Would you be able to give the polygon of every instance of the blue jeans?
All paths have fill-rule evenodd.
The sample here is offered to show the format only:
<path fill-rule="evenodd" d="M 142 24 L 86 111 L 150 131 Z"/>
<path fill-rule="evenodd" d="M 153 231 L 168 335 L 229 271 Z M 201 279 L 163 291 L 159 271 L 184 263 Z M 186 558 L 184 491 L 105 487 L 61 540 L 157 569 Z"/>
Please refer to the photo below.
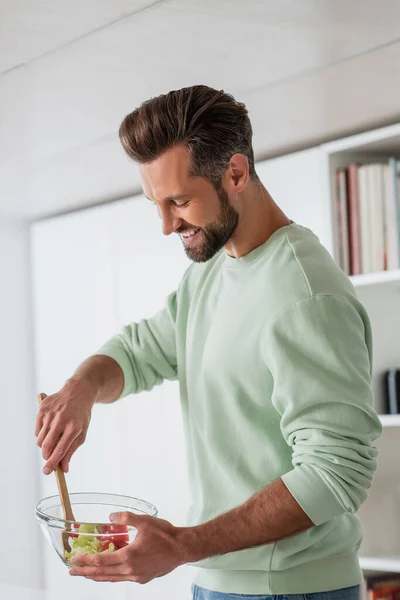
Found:
<path fill-rule="evenodd" d="M 360 585 L 351 587 L 327 592 L 304 594 L 274 595 L 254 595 L 228 594 L 210 591 L 193 585 L 193 600 L 360 600 Z"/>

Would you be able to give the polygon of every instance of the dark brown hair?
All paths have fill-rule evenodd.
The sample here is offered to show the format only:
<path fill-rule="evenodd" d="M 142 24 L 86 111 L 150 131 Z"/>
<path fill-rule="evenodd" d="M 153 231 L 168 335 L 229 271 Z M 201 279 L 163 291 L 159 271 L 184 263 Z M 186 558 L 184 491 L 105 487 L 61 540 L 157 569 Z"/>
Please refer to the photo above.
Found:
<path fill-rule="evenodd" d="M 220 181 L 232 155 L 239 152 L 248 158 L 250 176 L 256 179 L 252 141 L 252 128 L 245 105 L 235 100 L 232 95 L 203 85 L 197 85 L 178 90 L 150 99 L 125 117 L 120 127 L 119 134 L 122 145 L 127 154 L 138 163 L 145 163 L 153 161 L 169 148 L 180 143 L 185 144 L 189 151 L 192 162 L 192 175 L 209 178 L 216 187 L 220 187 Z"/>

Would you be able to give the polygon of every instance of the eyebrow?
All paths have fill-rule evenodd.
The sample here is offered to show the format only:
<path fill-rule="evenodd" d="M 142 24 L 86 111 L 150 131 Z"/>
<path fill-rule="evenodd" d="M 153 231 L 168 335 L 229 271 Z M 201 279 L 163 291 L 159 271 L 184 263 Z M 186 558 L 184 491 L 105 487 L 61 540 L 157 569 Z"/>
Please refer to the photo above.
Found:
<path fill-rule="evenodd" d="M 180 194 L 176 195 L 172 195 L 165 198 L 164 197 L 164 202 L 169 202 L 178 200 L 187 199 L 193 197 L 188 194 Z M 145 196 L 149 201 L 154 202 L 156 202 L 155 201 L 151 199 L 145 195 Z"/>

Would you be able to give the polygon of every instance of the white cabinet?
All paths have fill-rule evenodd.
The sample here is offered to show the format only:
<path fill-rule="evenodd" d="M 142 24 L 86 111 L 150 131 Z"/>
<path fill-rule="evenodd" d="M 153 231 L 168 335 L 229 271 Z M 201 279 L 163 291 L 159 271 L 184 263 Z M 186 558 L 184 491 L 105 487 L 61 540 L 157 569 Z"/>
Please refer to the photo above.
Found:
<path fill-rule="evenodd" d="M 163 307 L 166 296 L 176 288 L 189 263 L 178 237 L 164 238 L 156 211 L 146 199 L 137 198 L 68 215 L 35 224 L 32 229 L 33 277 L 35 305 L 34 309 L 38 390 L 48 393 L 58 390 L 82 360 L 94 352 L 126 323 L 150 316 Z M 70 473 L 67 477 L 70 491 L 99 491 L 121 493 L 149 500 L 159 507 L 159 516 L 170 520 L 177 525 L 182 525 L 189 501 L 185 462 L 185 453 L 177 383 L 168 382 L 154 390 L 110 405 L 95 407 L 87 441 L 72 460 Z M 71 578 L 61 562 L 47 544 L 45 561 L 47 600 L 100 600 L 104 599 L 125 600 L 131 597 L 155 600 L 163 596 L 184 600 L 190 597 L 191 569 L 184 566 L 168 576 L 141 587 L 131 584 L 98 584 L 79 578 Z M 41 496 L 57 494 L 55 479 L 41 476 Z"/>
<path fill-rule="evenodd" d="M 110 228 L 112 207 L 106 206 L 34 224 L 32 228 L 32 249 L 36 368 L 38 390 L 49 394 L 57 391 L 74 371 L 80 362 L 93 352 L 115 331 L 117 324 L 114 311 L 114 282 L 113 277 Z M 70 491 L 93 491 L 122 492 L 122 466 L 119 429 L 121 406 L 95 406 L 86 444 L 77 451 L 73 458 L 67 479 Z M 126 598 L 126 584 L 111 587 L 112 584 L 99 585 L 88 580 L 70 577 L 66 568 L 46 542 L 45 547 L 45 576 L 48 600 L 107 600 L 112 596 L 116 600 Z M 57 490 L 54 476 L 41 477 L 41 497 L 56 494 Z"/>

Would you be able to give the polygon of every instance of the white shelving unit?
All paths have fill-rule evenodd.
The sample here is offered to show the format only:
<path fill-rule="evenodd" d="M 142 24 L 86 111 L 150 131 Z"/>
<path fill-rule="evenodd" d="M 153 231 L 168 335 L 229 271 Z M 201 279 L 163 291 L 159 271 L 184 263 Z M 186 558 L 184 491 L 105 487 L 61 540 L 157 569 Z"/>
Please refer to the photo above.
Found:
<path fill-rule="evenodd" d="M 400 427 L 400 415 L 396 415 L 387 414 L 383 415 L 379 415 L 383 427 Z"/>
<path fill-rule="evenodd" d="M 360 557 L 360 564 L 363 570 L 368 571 L 393 572 L 400 572 L 400 556 L 396 557 Z"/>
<path fill-rule="evenodd" d="M 360 287 L 367 286 L 384 284 L 389 283 L 398 283 L 400 286 L 400 269 L 395 269 L 397 270 L 393 270 L 376 273 L 351 276 L 350 279 L 355 287 Z"/>
<path fill-rule="evenodd" d="M 361 550 L 361 564 L 363 569 L 369 571 L 400 572 L 400 472 L 397 461 L 399 442 L 400 415 L 384 415 L 383 373 L 387 369 L 400 366 L 400 269 L 395 270 L 350 277 L 358 296 L 368 312 L 372 328 L 374 350 L 373 381 L 376 406 L 383 428 L 383 433 L 377 444 L 380 450 L 380 456 L 378 470 L 368 497 L 359 512 L 364 528 L 364 540 Z M 342 139 L 310 149 L 258 163 L 257 172 L 271 194 L 289 217 L 314 231 L 332 255 L 337 257 L 335 242 L 336 193 L 335 178 L 336 169 L 346 166 L 352 162 L 364 163 L 400 155 L 400 124 Z"/>
<path fill-rule="evenodd" d="M 400 415 L 386 415 L 383 390 L 383 374 L 387 369 L 400 366 L 400 269 L 351 277 L 359 298 L 369 314 L 372 329 L 374 350 L 373 383 L 376 408 L 383 426 L 383 434 L 377 442 L 380 454 L 377 473 L 367 499 L 358 513 L 364 525 L 364 539 L 361 549 L 361 565 L 364 570 L 392 572 L 400 572 L 400 471 L 398 467 L 398 454 L 400 430 Z M 354 162 L 364 163 L 400 155 L 400 124 L 339 140 L 310 149 L 258 163 L 257 172 L 261 180 L 286 214 L 295 221 L 313 230 L 331 254 L 337 257 L 335 242 L 336 193 L 335 178 L 336 169 Z"/>
<path fill-rule="evenodd" d="M 383 429 L 383 433 L 378 443 L 380 454 L 377 472 L 367 500 L 360 509 L 359 514 L 364 526 L 364 539 L 361 549 L 360 565 L 366 571 L 400 573 L 400 472 L 398 462 L 400 415 L 379 414 Z M 383 374 L 385 370 L 395 367 L 400 368 L 400 269 L 390 271 L 354 276 L 350 278 L 362 303 L 366 308 L 371 321 L 374 351 L 373 381 L 376 406 L 379 413 L 384 413 Z M 330 199 L 330 222 L 332 226 L 332 248 L 327 248 L 337 257 L 337 250 L 334 246 L 336 201 L 335 178 L 336 170 L 353 162 L 364 163 L 388 158 L 392 156 L 400 156 L 400 124 L 343 139 L 321 146 L 322 158 L 325 171 L 326 187 L 325 191 Z"/>

